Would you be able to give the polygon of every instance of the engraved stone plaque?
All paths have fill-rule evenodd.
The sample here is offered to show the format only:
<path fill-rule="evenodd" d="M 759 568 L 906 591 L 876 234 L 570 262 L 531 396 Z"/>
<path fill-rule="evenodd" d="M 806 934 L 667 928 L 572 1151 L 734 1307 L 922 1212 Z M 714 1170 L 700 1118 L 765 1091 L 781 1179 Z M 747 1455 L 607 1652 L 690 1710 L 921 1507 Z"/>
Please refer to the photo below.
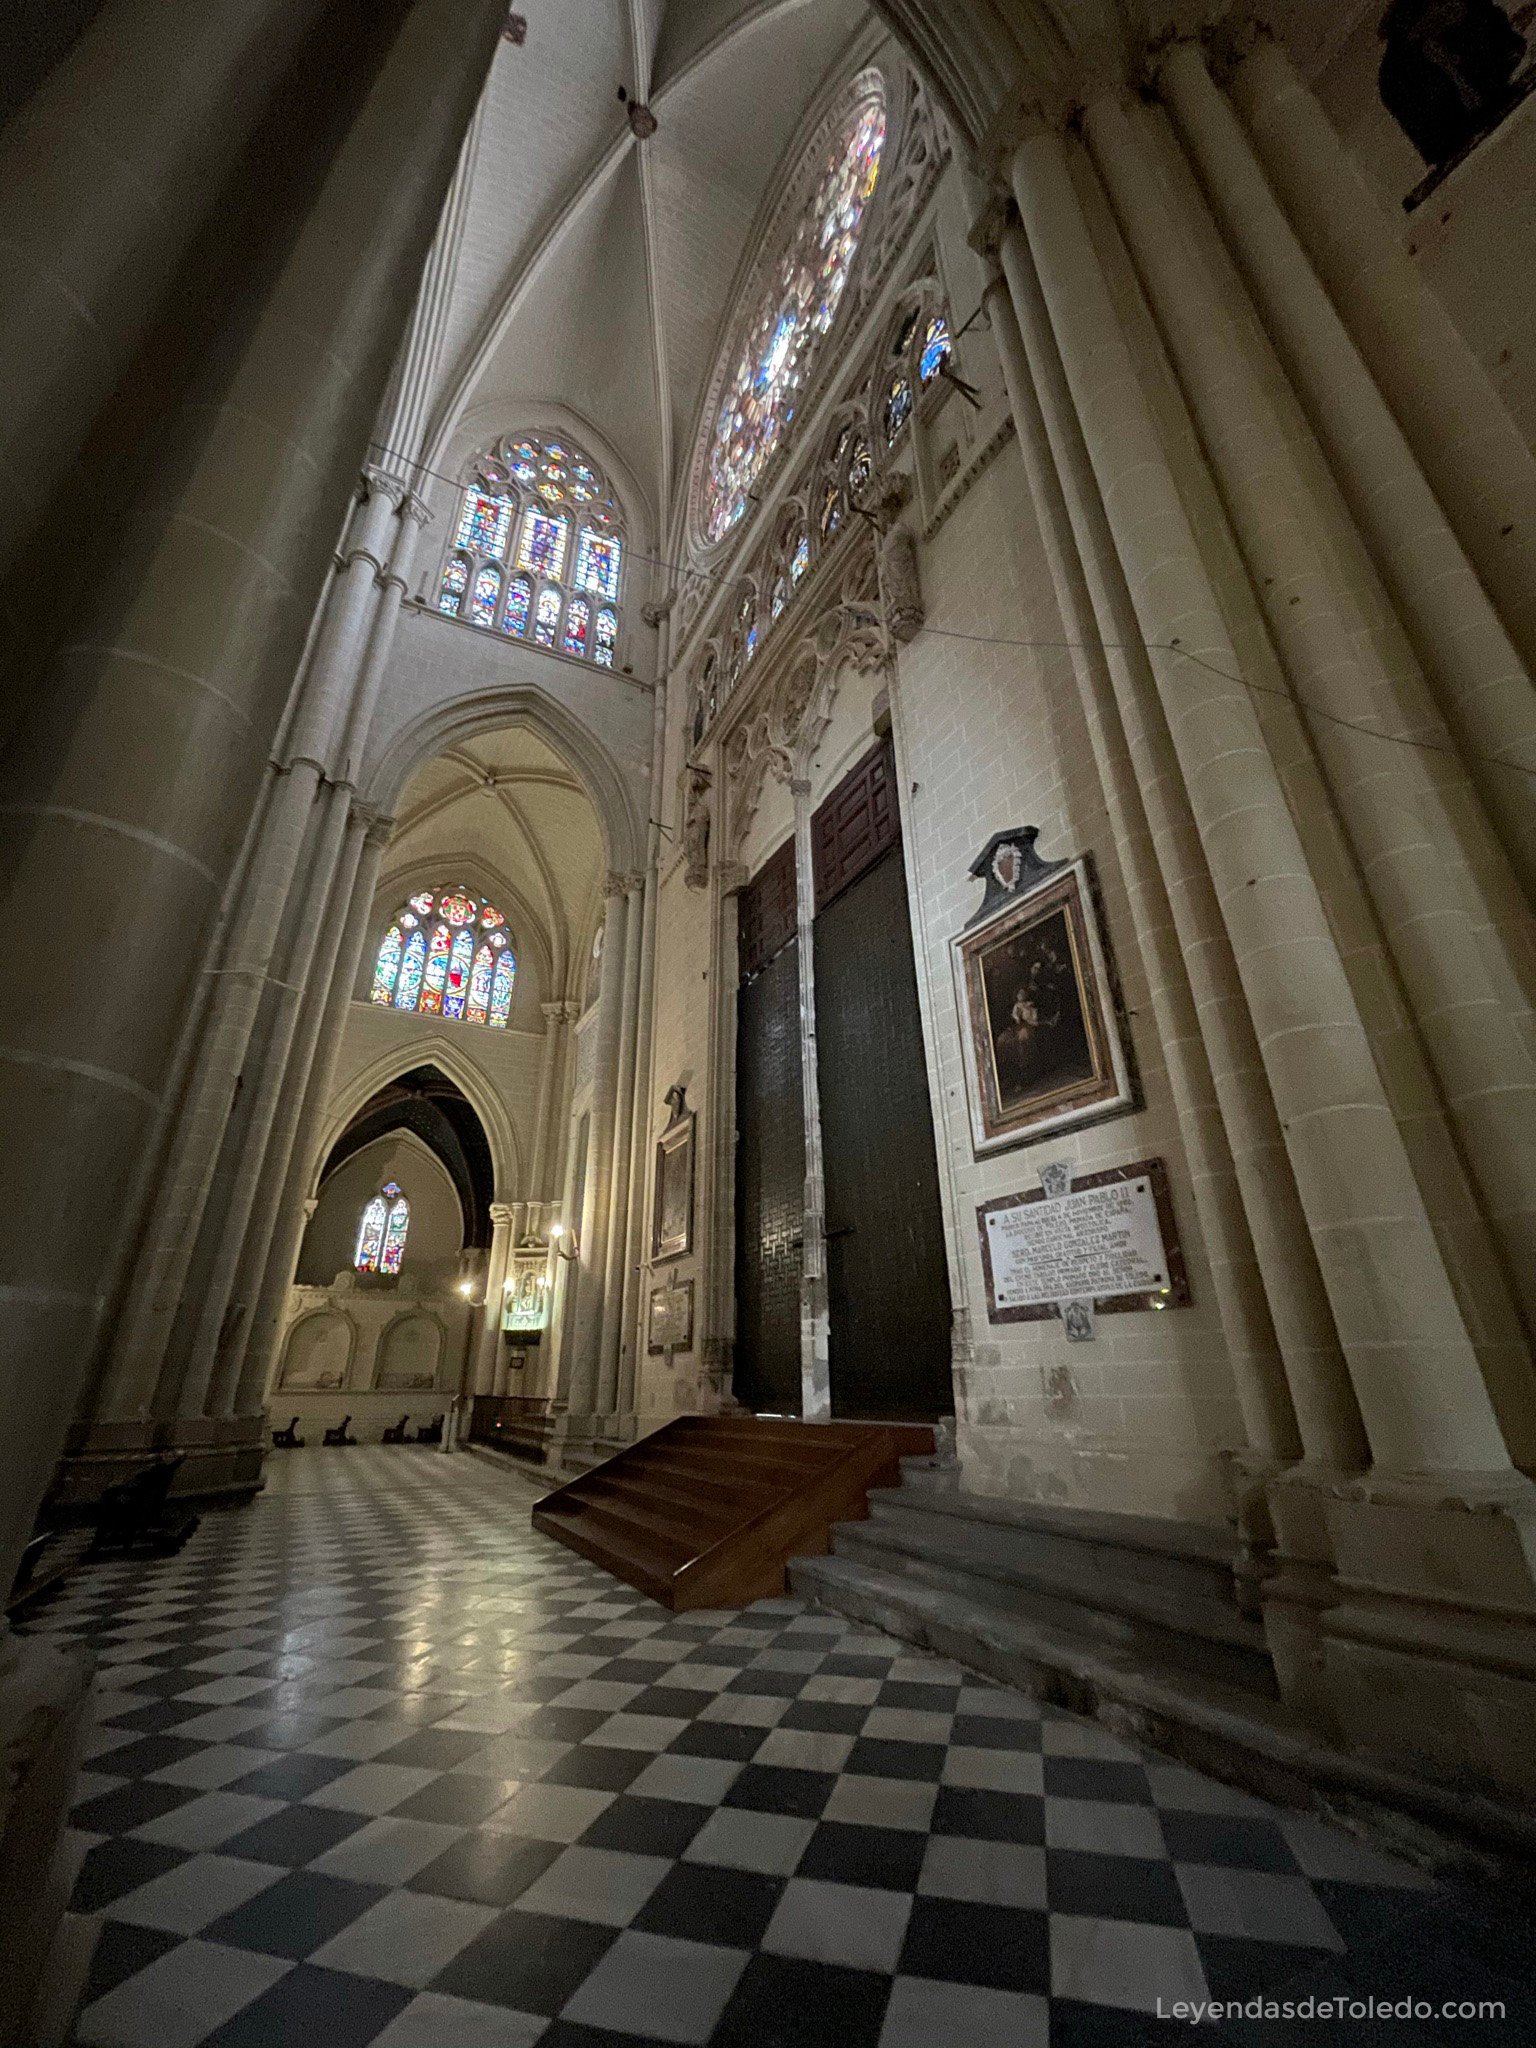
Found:
<path fill-rule="evenodd" d="M 1067 1302 L 1099 1313 L 1135 1309 L 1159 1309 L 1188 1305 L 1190 1295 L 1161 1160 L 1148 1161 L 1075 1178 L 1067 1192 L 1047 1193 L 1045 1188 L 987 1203 L 977 1211 L 990 1321 L 1041 1319 L 1059 1314 Z"/>

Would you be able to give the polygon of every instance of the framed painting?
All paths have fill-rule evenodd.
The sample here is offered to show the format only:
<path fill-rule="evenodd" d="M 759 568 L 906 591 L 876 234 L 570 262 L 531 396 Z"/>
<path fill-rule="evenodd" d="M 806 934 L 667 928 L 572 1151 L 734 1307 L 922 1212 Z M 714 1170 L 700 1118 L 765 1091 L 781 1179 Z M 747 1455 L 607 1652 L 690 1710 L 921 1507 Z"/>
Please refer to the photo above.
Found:
<path fill-rule="evenodd" d="M 692 1248 L 695 1115 L 686 1110 L 668 1126 L 656 1143 L 651 1260 L 658 1262 L 682 1256 Z"/>
<path fill-rule="evenodd" d="M 1137 1107 L 1135 1076 L 1121 1024 L 1089 859 L 1086 855 L 1029 873 L 1014 865 L 1017 886 L 991 892 L 979 918 L 950 942 L 963 1038 L 974 1151 L 982 1157 Z"/>

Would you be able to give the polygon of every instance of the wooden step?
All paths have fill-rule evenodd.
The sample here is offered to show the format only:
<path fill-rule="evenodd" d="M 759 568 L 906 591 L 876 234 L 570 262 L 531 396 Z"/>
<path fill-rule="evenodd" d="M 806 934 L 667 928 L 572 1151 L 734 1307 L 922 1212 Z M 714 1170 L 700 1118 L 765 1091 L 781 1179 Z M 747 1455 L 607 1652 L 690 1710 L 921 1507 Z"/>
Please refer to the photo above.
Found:
<path fill-rule="evenodd" d="M 839 1421 L 826 1424 L 734 1416 L 679 1418 L 548 1494 L 534 1509 L 534 1525 L 674 1610 L 736 1606 L 784 1592 L 787 1559 L 826 1553 L 832 1523 L 863 1518 L 870 1487 L 894 1484 L 902 1457 L 932 1452 L 932 1432 L 911 1426 Z"/>

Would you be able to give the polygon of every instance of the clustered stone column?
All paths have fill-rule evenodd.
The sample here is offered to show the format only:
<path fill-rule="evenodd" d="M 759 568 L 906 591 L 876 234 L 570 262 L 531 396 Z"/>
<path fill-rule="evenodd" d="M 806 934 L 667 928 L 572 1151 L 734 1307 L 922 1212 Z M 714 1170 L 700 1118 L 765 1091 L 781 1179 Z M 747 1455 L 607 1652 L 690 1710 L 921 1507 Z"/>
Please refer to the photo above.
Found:
<path fill-rule="evenodd" d="M 977 222 L 998 266 L 987 296 L 1044 551 L 1063 618 L 1119 861 L 1126 876 L 1246 1430 L 1248 1493 L 1240 1507 L 1283 1686 L 1338 1738 L 1531 1789 L 1536 1686 L 1512 1681 L 1508 1627 L 1536 1616 L 1535 1416 L 1536 1076 L 1530 1039 L 1536 738 L 1528 581 L 1509 572 L 1510 538 L 1536 546 L 1536 470 L 1477 364 L 1365 193 L 1316 103 L 1267 36 L 1224 43 L 1219 76 L 1199 43 L 1140 48 L 1120 9 L 1087 5 L 1072 55 L 982 91 L 983 9 L 958 9 L 947 56 L 918 33 L 919 4 L 881 7 L 929 61 L 978 162 L 1006 172 L 1006 193 Z"/>
<path fill-rule="evenodd" d="M 351 786 L 382 661 L 377 593 L 404 576 L 415 507 L 374 475 L 347 509 L 462 143 L 505 17 L 504 0 L 347 0 L 278 6 L 211 0 L 192 19 L 153 0 L 109 0 L 0 145 L 0 229 L 10 250 L 0 291 L 0 450 L 9 469 L 0 547 L 6 658 L 18 679 L 0 772 L 0 893 L 12 918 L 26 922 L 44 896 L 85 904 L 68 981 L 13 980 L 0 994 L 0 1081 L 9 1199 L 0 1222 L 0 1336 L 9 1418 L 0 1457 L 0 1580 L 7 1584 L 78 1401 L 147 1443 L 162 1421 L 195 1452 L 255 1439 L 251 1318 L 285 1187 L 296 1226 L 303 1201 L 287 1170 L 339 979 L 356 971 L 354 903 L 371 865 Z M 0 1828 L 0 1903 L 19 1963 L 0 1976 L 0 2032 L 26 2038 L 25 2006 L 59 1906 L 45 1868 L 72 1708 L 37 1646 L 0 1645 L 0 1735 L 13 1780 Z M 110 406 L 123 486 L 79 608 L 66 617 L 29 595 L 29 554 L 68 513 L 70 477 Z M 301 661 L 338 532 L 345 533 L 337 579 L 307 663 Z M 152 416 L 154 445 L 121 460 L 123 421 Z"/>

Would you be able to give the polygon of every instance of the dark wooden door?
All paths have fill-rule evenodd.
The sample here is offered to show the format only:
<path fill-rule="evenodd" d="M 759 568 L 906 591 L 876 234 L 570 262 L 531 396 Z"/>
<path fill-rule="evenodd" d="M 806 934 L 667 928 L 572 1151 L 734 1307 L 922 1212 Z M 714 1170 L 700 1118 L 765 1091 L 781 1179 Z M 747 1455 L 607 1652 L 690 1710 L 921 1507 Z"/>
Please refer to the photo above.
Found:
<path fill-rule="evenodd" d="M 793 843 L 773 857 L 740 897 L 738 927 L 742 980 L 738 991 L 736 1087 L 736 1316 L 733 1387 L 737 1399 L 759 1412 L 799 1414 L 801 1408 L 800 1297 L 805 1160 Z"/>
<path fill-rule="evenodd" d="M 817 1039 L 827 1234 L 831 1388 L 834 1415 L 929 1418 L 952 1412 L 950 1305 L 933 1131 L 890 756 L 884 750 L 855 771 L 823 807 L 814 836 L 818 905 L 814 929 Z M 863 776 L 863 800 L 851 785 Z"/>

